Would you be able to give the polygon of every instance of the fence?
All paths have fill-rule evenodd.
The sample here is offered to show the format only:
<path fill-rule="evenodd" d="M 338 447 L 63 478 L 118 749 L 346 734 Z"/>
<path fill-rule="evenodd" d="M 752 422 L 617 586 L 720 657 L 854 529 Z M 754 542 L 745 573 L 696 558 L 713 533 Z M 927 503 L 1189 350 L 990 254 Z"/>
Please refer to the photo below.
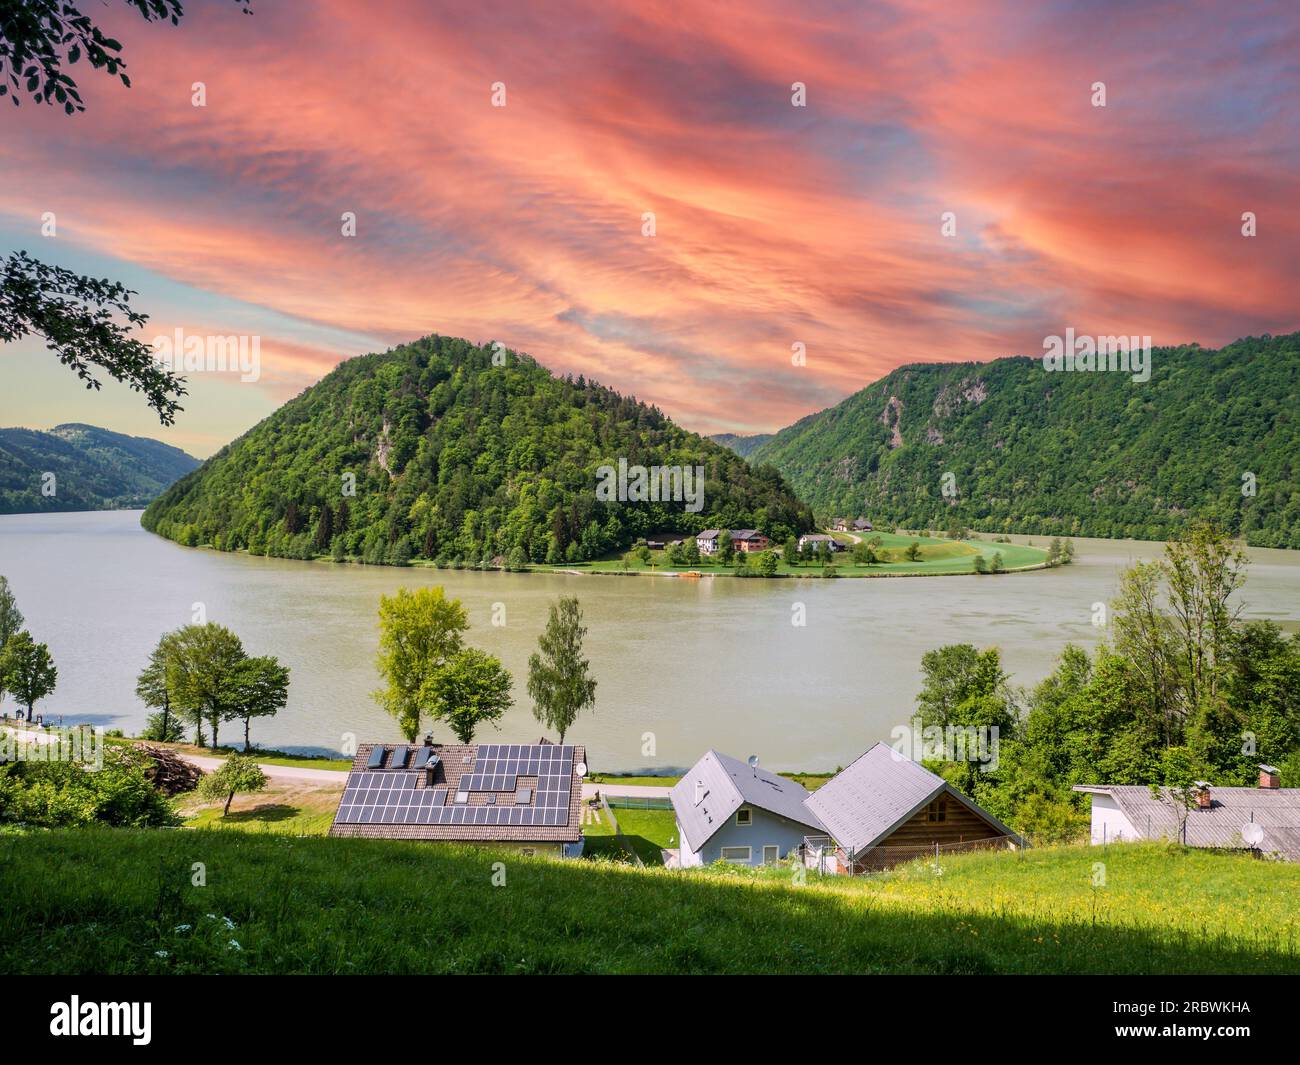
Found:
<path fill-rule="evenodd" d="M 602 792 L 602 798 L 610 807 L 632 809 L 659 810 L 673 810 L 671 800 L 667 798 L 618 795 L 606 795 Z"/>
<path fill-rule="evenodd" d="M 615 837 L 619 845 L 633 860 L 638 867 L 644 867 L 644 863 L 633 847 L 623 834 L 616 817 L 607 798 L 601 793 L 600 800 L 604 812 L 614 830 Z"/>
<path fill-rule="evenodd" d="M 1016 844 L 1012 836 L 998 836 L 954 843 L 905 846 L 878 846 L 854 855 L 853 870 L 855 874 L 884 870 L 903 863 L 924 858 L 937 859 L 946 854 L 1011 848 Z M 809 836 L 803 840 L 802 853 L 805 866 L 827 873 L 843 874 L 848 871 L 848 854 L 827 836 Z"/>

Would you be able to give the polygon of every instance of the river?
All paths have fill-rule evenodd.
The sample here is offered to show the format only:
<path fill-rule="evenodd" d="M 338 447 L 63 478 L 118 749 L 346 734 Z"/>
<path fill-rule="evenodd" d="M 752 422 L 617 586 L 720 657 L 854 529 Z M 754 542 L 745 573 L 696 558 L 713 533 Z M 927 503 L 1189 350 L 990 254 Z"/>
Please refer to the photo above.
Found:
<path fill-rule="evenodd" d="M 589 628 L 586 646 L 598 683 L 596 710 L 581 718 L 567 739 L 585 744 L 594 770 L 613 771 L 685 767 L 710 746 L 742 758 L 756 753 L 770 769 L 832 770 L 910 719 L 924 651 L 955 641 L 1002 648 L 1004 665 L 1020 685 L 1041 680 L 1067 641 L 1093 647 L 1105 633 L 1092 625 L 1093 604 L 1113 597 L 1121 570 L 1133 560 L 1159 557 L 1159 543 L 1076 539 L 1076 562 L 1060 569 L 996 576 L 765 580 L 517 574 L 306 563 L 184 548 L 143 531 L 136 511 L 0 516 L 0 572 L 8 577 L 33 636 L 49 645 L 59 671 L 57 692 L 36 706 L 45 716 L 137 732 L 148 712 L 134 695 L 135 678 L 162 632 L 190 622 L 196 609 L 237 631 L 250 654 L 273 654 L 291 669 L 290 702 L 276 718 L 253 723 L 255 743 L 309 753 L 340 750 L 350 733 L 362 742 L 400 739 L 395 723 L 374 703 L 377 599 L 401 586 L 440 585 L 464 603 L 472 623 L 467 641 L 500 657 L 516 679 L 516 706 L 480 740 L 535 741 L 540 734 L 525 689 L 527 660 L 545 623 L 548 603 L 564 593 L 579 596 Z M 1244 618 L 1272 618 L 1293 632 L 1300 627 L 1300 553 L 1252 548 Z M 229 723 L 220 735 L 229 742 L 242 739 L 242 723 Z"/>

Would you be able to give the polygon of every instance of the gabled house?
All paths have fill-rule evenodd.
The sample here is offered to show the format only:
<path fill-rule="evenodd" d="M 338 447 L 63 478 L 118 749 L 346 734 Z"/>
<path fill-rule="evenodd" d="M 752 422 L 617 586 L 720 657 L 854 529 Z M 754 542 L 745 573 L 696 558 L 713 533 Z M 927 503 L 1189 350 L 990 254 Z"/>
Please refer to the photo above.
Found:
<path fill-rule="evenodd" d="M 768 537 L 755 529 L 726 530 L 735 550 L 746 553 L 760 552 L 768 548 L 770 541 Z M 716 529 L 709 529 L 696 534 L 697 547 L 702 557 L 717 553 L 720 538 L 724 530 Z"/>
<path fill-rule="evenodd" d="M 718 543 L 722 530 L 718 529 L 706 529 L 696 535 L 696 545 L 701 556 L 713 555 L 718 550 Z"/>
<path fill-rule="evenodd" d="M 752 553 L 764 551 L 769 547 L 770 541 L 768 537 L 755 529 L 739 529 L 730 531 L 731 541 L 737 550 L 746 553 Z"/>
<path fill-rule="evenodd" d="M 451 842 L 515 849 L 524 855 L 543 854 L 576 858 L 583 852 L 581 780 L 586 771 L 584 747 L 543 742 L 532 744 L 445 745 L 428 742 L 424 744 L 362 744 L 357 751 L 329 835 Z"/>
<path fill-rule="evenodd" d="M 1277 768 L 1261 764 L 1258 787 L 1219 787 L 1201 781 L 1193 795 L 1190 808 L 1165 787 L 1153 796 L 1150 787 L 1142 785 L 1076 785 L 1073 790 L 1091 796 L 1091 842 L 1095 845 L 1160 838 L 1174 840 L 1190 847 L 1249 849 L 1291 861 L 1300 861 L 1300 788 L 1282 788 Z"/>
<path fill-rule="evenodd" d="M 804 806 L 826 827 L 824 836 L 808 838 L 802 851 L 806 865 L 828 873 L 858 874 L 887 868 L 899 863 L 940 852 L 1025 846 L 1021 837 L 943 779 L 881 741 L 807 798 Z"/>
<path fill-rule="evenodd" d="M 807 835 L 826 831 L 804 803 L 809 794 L 799 783 L 710 749 L 671 790 L 670 795 L 677 822 L 677 835 L 680 845 L 678 864 L 683 868 L 711 864 L 719 860 L 754 866 L 775 863 L 798 849 Z"/>
<path fill-rule="evenodd" d="M 855 532 L 873 531 L 873 525 L 869 520 L 860 518 L 854 521 L 852 527 Z"/>

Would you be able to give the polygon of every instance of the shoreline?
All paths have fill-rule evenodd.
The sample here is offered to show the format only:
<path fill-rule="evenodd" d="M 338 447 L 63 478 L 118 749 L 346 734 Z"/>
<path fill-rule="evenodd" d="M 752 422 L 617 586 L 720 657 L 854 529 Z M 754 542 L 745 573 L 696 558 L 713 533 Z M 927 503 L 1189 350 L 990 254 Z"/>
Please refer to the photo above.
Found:
<path fill-rule="evenodd" d="M 636 577 L 647 576 L 691 580 L 711 579 L 719 577 L 761 581 L 785 579 L 816 580 L 931 577 L 989 577 L 1057 568 L 1071 563 L 1048 564 L 1044 548 L 1028 547 L 1043 554 L 1043 560 L 1027 565 L 1007 566 L 998 573 L 977 573 L 973 571 L 942 571 L 908 570 L 853 572 L 836 566 L 836 572 L 829 577 L 811 566 L 806 573 L 783 572 L 765 576 L 755 573 L 741 576 L 729 568 L 713 571 L 686 569 L 582 569 L 580 564 L 555 565 L 531 564 L 522 569 L 511 569 L 506 566 L 485 566 L 470 564 L 437 566 L 433 560 L 414 559 L 403 565 L 380 562 L 366 563 L 357 558 L 337 560 L 323 554 L 307 559 L 251 553 L 245 548 L 218 550 L 210 544 L 184 545 L 142 526 L 144 531 L 167 543 L 186 549 L 310 564 L 347 565 L 391 569 L 421 569 L 438 571 L 525 574 L 533 573 L 583 577 L 591 576 Z"/>

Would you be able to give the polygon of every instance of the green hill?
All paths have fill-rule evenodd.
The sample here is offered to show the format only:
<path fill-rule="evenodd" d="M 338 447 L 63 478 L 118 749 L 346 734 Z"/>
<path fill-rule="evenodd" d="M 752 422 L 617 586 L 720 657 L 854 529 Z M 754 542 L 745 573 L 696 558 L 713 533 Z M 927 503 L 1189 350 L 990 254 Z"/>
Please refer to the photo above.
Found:
<path fill-rule="evenodd" d="M 62 424 L 46 432 L 23 428 L 0 429 L 0 513 L 23 513 L 49 511 L 77 511 L 143 507 L 169 485 L 198 466 L 199 461 L 178 448 L 147 438 L 133 437 L 85 424 Z M 49 473 L 54 474 L 52 496 L 41 492 Z"/>
<path fill-rule="evenodd" d="M 610 862 L 531 859 L 505 853 L 394 841 L 290 837 L 229 831 L 64 829 L 0 836 L 0 970 L 6 973 L 713 973 L 1300 973 L 1297 866 L 1158 844 L 1066 848 L 945 857 L 938 876 L 927 860 L 869 879 L 792 880 L 791 872 L 639 870 Z M 194 862 L 203 862 L 206 886 L 193 886 Z M 1104 862 L 1104 884 L 1097 883 L 1097 862 Z"/>
<path fill-rule="evenodd" d="M 749 461 L 774 464 L 821 519 L 865 514 L 878 524 L 945 529 L 959 524 L 997 532 L 1161 539 L 1176 535 L 1193 519 L 1212 518 L 1256 545 L 1300 548 L 1300 334 L 1242 339 L 1215 351 L 1194 345 L 1153 350 L 1151 380 L 1142 384 L 1119 372 L 1046 372 L 1040 359 L 1017 357 L 982 363 L 917 364 L 901 367 L 836 406 L 798 421 L 755 450 Z M 950 471 L 955 477 L 956 498 L 945 498 L 941 478 Z M 1245 474 L 1254 474 L 1255 495 L 1242 494 Z"/>
<path fill-rule="evenodd" d="M 778 539 L 810 527 L 811 514 L 772 468 L 753 468 L 733 452 L 676 426 L 658 410 L 584 379 L 557 378 L 529 357 L 503 351 L 496 365 L 493 348 L 433 335 L 392 350 L 350 359 L 162 494 L 143 515 L 144 527 L 181 542 L 302 558 L 321 553 L 399 564 L 415 557 L 462 561 L 575 562 L 599 557 L 665 528 L 691 533 L 712 526 L 755 527 Z M 688 513 L 685 502 L 605 501 L 596 497 L 598 467 L 704 466 L 703 508 Z"/>

